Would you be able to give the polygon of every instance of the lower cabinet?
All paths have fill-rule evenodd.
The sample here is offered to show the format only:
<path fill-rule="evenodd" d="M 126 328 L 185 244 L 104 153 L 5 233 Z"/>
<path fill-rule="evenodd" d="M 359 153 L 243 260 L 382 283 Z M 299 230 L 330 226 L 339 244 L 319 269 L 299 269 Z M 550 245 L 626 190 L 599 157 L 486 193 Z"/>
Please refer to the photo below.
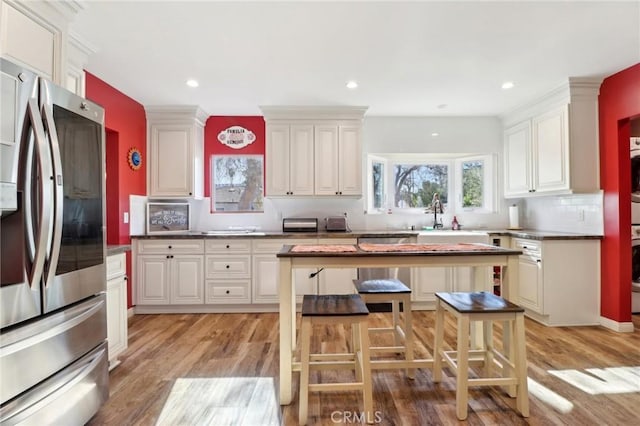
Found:
<path fill-rule="evenodd" d="M 211 239 L 205 241 L 206 263 L 205 304 L 251 304 L 251 281 L 252 271 L 251 240 L 245 239 Z"/>
<path fill-rule="evenodd" d="M 512 238 L 512 248 L 521 250 L 523 254 L 519 257 L 519 304 L 526 309 L 527 316 L 546 325 L 552 326 L 591 325 L 599 324 L 600 256 L 600 240 L 537 240 Z"/>
<path fill-rule="evenodd" d="M 127 349 L 128 345 L 127 318 L 127 287 L 126 266 L 126 256 L 124 252 L 119 254 L 113 255 L 107 257 L 107 290 L 106 294 L 107 314 L 107 333 L 109 364 L 109 369 L 113 368 L 119 364 L 118 356 Z"/>
<path fill-rule="evenodd" d="M 136 276 L 136 305 L 204 304 L 204 242 L 199 240 L 200 244 L 195 244 L 189 240 L 147 240 L 137 243 Z M 190 254 L 185 252 L 194 251 Z"/>
<path fill-rule="evenodd" d="M 252 303 L 279 303 L 279 261 L 276 255 L 284 245 L 302 245 L 317 244 L 317 239 L 302 239 L 298 240 L 286 239 L 281 240 L 253 240 L 253 263 L 252 267 L 253 277 L 253 284 Z M 317 291 L 317 280 L 308 276 L 318 271 L 315 269 L 295 269 L 293 278 L 296 290 L 297 301 L 301 303 L 303 294 L 315 294 Z"/>

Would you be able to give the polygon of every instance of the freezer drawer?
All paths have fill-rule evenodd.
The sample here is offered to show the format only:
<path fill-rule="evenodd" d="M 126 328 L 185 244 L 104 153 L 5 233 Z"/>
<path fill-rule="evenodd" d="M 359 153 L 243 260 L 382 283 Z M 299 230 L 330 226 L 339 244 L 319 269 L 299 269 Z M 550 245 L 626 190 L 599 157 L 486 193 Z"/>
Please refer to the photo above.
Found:
<path fill-rule="evenodd" d="M 0 403 L 2 404 L 66 367 L 106 340 L 106 303 L 104 293 L 81 303 L 32 323 L 4 333 L 0 337 L 0 369 L 2 376 L 0 383 Z"/>
<path fill-rule="evenodd" d="M 89 421 L 108 398 L 109 394 L 108 383 L 108 366 L 107 347 L 105 342 L 83 357 L 47 380 L 6 404 L 0 408 L 0 424 L 9 426 L 18 424 L 26 426 L 30 425 L 39 426 L 46 424 L 59 425 L 82 425 Z"/>

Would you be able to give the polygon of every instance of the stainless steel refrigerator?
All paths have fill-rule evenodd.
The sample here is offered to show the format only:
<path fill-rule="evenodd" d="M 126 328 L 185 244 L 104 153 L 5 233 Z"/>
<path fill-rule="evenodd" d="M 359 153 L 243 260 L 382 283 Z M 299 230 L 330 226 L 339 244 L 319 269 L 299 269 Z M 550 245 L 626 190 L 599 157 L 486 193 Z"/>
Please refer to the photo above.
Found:
<path fill-rule="evenodd" d="M 0 424 L 85 424 L 108 398 L 108 362 L 106 339 L 106 326 L 104 112 L 102 108 L 4 59 L 0 59 L 0 309 Z"/>

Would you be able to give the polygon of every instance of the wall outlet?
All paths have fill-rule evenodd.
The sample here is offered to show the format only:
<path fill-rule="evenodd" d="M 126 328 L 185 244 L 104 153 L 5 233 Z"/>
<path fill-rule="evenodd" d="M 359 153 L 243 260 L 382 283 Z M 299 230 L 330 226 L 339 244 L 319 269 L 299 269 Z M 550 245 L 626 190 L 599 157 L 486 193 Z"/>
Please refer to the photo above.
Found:
<path fill-rule="evenodd" d="M 123 223 L 127 224 L 128 222 L 129 224 L 129 212 L 124 212 L 123 217 Z"/>
<path fill-rule="evenodd" d="M 579 209 L 578 212 L 578 221 L 580 222 L 584 222 L 585 220 L 585 210 L 583 209 Z"/>

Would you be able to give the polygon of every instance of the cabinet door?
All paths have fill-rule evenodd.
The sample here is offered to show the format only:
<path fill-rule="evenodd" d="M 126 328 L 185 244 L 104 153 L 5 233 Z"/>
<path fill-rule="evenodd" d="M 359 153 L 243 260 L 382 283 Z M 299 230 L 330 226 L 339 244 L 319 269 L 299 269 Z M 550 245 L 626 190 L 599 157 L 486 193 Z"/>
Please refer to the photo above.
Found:
<path fill-rule="evenodd" d="M 332 125 L 317 125 L 315 128 L 315 195 L 339 195 L 339 157 L 338 134 L 338 126 Z"/>
<path fill-rule="evenodd" d="M 413 268 L 411 281 L 412 285 L 412 300 L 418 302 L 431 302 L 435 303 L 435 292 L 451 291 L 451 268 L 447 267 L 431 267 L 429 268 Z"/>
<path fill-rule="evenodd" d="M 138 256 L 137 265 L 137 278 L 136 282 L 137 292 L 137 297 L 136 304 L 141 305 L 161 305 L 170 304 L 169 287 L 170 278 L 169 275 L 169 267 L 170 259 L 165 255 L 152 255 L 150 256 Z"/>
<path fill-rule="evenodd" d="M 504 189 L 505 197 L 529 194 L 533 187 L 531 177 L 531 129 L 530 122 L 528 121 L 509 128 L 505 131 L 504 140 L 504 160 L 505 180 Z"/>
<path fill-rule="evenodd" d="M 200 304 L 204 303 L 204 287 L 203 268 L 204 256 L 200 255 L 177 255 L 172 258 L 171 273 L 172 277 L 171 284 L 171 303 L 176 304 Z"/>
<path fill-rule="evenodd" d="M 275 254 L 266 254 L 262 255 L 253 255 L 253 303 L 279 303 L 278 279 L 279 269 L 279 263 Z"/>
<path fill-rule="evenodd" d="M 290 172 L 290 191 L 291 195 L 313 195 L 314 191 L 314 127 L 311 125 L 291 125 L 290 130 L 291 139 L 289 164 Z"/>
<path fill-rule="evenodd" d="M 192 162 L 192 155 L 191 127 L 184 125 L 152 125 L 150 139 L 150 185 L 149 196 L 181 196 L 188 197 L 193 195 L 192 181 L 193 177 Z"/>
<path fill-rule="evenodd" d="M 544 314 L 543 299 L 543 291 L 542 268 L 541 263 L 533 259 L 528 256 L 522 255 L 519 260 L 519 304 L 541 314 Z"/>
<path fill-rule="evenodd" d="M 107 334 L 109 359 L 111 367 L 115 366 L 114 362 L 117 358 L 127 347 L 127 325 L 126 280 L 124 276 L 107 281 L 107 291 L 106 295 L 107 313 Z"/>
<path fill-rule="evenodd" d="M 534 188 L 539 192 L 566 190 L 570 188 L 569 175 L 568 136 L 567 105 L 548 113 L 534 118 L 532 124 L 534 163 Z"/>
<path fill-rule="evenodd" d="M 277 125 L 272 124 L 267 125 L 266 134 L 266 196 L 289 195 L 290 190 L 289 183 L 290 180 L 289 175 L 290 153 L 289 149 L 290 143 L 290 130 L 289 125 Z"/>
<path fill-rule="evenodd" d="M 46 23 L 43 19 L 29 16 L 23 11 L 2 0 L 0 5 L 1 9 L 2 25 L 0 25 L 0 55 L 12 61 L 28 67 L 50 80 L 60 84 L 58 72 L 60 66 L 62 39 L 61 31 L 50 24 Z"/>
<path fill-rule="evenodd" d="M 350 294 L 357 293 L 352 281 L 357 278 L 357 269 L 325 269 L 318 274 L 319 282 L 319 294 Z"/>
<path fill-rule="evenodd" d="M 340 195 L 362 195 L 362 159 L 361 136 L 361 126 L 339 126 L 339 189 Z"/>

